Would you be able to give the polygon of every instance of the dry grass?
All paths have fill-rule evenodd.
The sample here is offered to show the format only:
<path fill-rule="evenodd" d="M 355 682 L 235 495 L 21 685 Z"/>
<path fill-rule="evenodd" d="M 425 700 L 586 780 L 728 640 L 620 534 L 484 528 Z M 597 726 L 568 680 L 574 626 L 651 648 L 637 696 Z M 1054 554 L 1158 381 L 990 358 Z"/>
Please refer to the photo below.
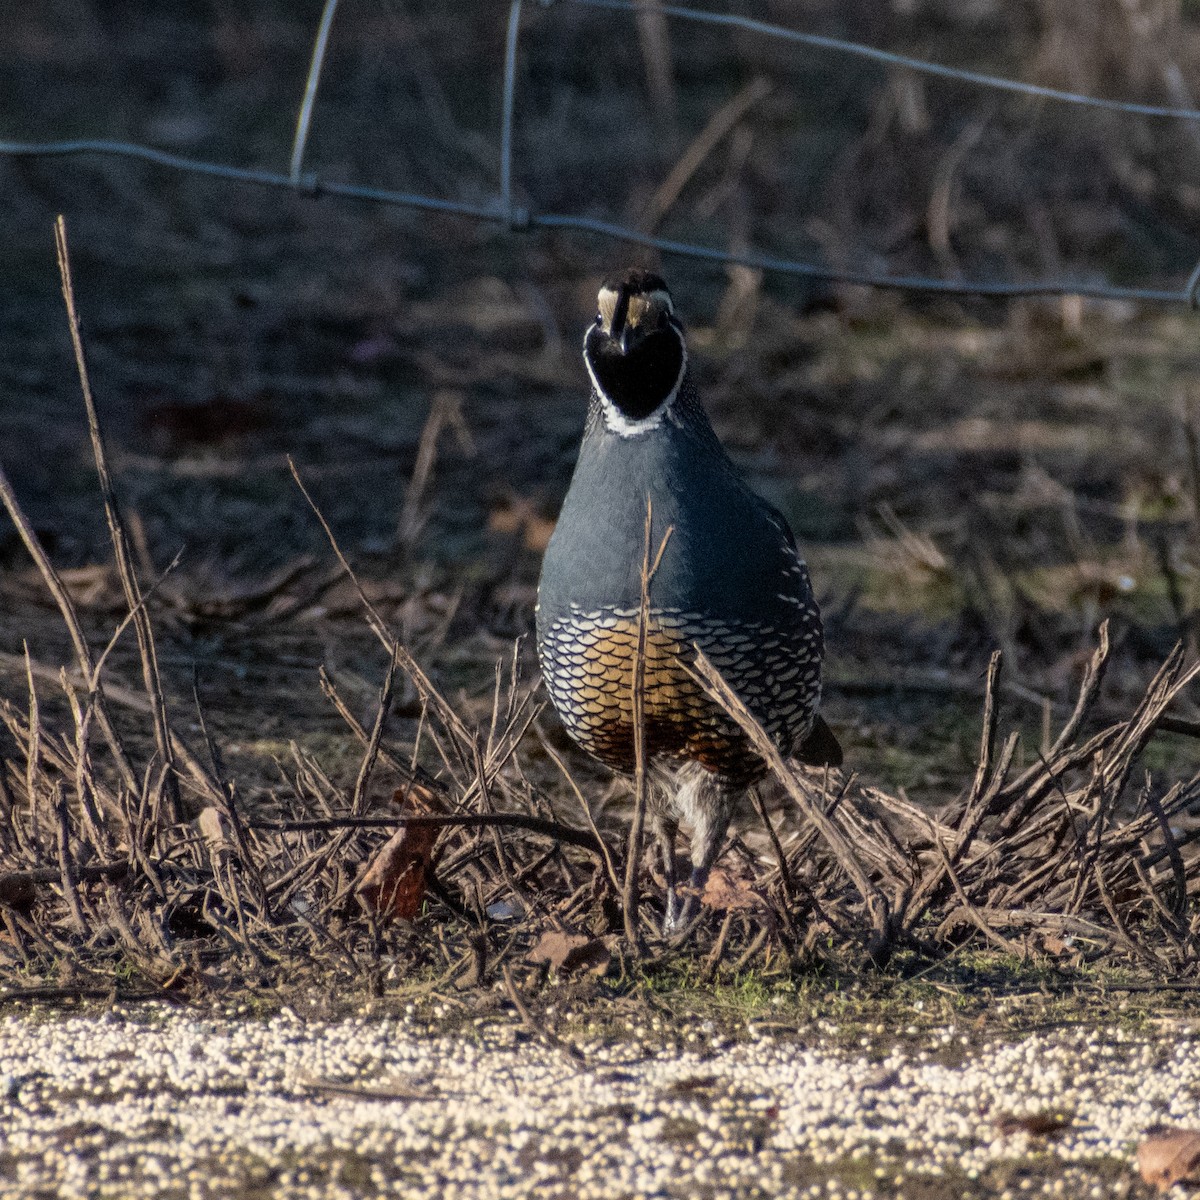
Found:
<path fill-rule="evenodd" d="M 958 800 L 934 815 L 895 793 L 826 771 L 818 781 L 787 761 L 706 659 L 696 664 L 701 678 L 755 742 L 796 811 L 784 839 L 760 804 L 775 863 L 743 879 L 721 872 L 688 943 L 662 944 L 649 906 L 640 832 L 646 801 L 641 745 L 632 830 L 619 894 L 618 846 L 607 841 L 577 788 L 592 831 L 561 815 L 523 768 L 524 743 L 541 707 L 520 680 L 518 659 L 498 667 L 489 723 L 481 729 L 462 717 L 393 633 L 366 593 L 294 465 L 292 470 L 389 661 L 370 732 L 354 718 L 327 677 L 325 691 L 364 749 L 351 789 L 338 788 L 317 758 L 293 745 L 280 805 L 247 810 L 196 697 L 199 743 L 192 746 L 169 710 L 157 671 L 154 632 L 111 480 L 75 308 L 64 224 L 59 219 L 59 265 L 108 522 L 128 611 L 99 655 L 83 634 L 73 600 L 2 473 L 0 496 L 56 603 L 76 649 L 77 674 L 58 673 L 70 721 L 47 720 L 32 658 L 26 649 L 27 708 L 0 700 L 0 717 L 17 751 L 0 764 L 0 908 L 7 931 L 0 952 L 26 978 L 88 994 L 132 973 L 154 988 L 201 990 L 221 982 L 294 978 L 306 967 L 339 971 L 374 989 L 382 987 L 385 958 L 408 972 L 442 965 L 447 979 L 482 984 L 499 968 L 519 1010 L 523 1006 L 510 969 L 548 932 L 588 935 L 606 950 L 634 957 L 705 952 L 707 973 L 782 960 L 798 964 L 826 940 L 883 968 L 899 947 L 934 959 L 980 935 L 1008 953 L 1075 951 L 1081 959 L 1121 955 L 1155 975 L 1186 973 L 1196 962 L 1200 922 L 1194 901 L 1200 829 L 1180 836 L 1171 824 L 1200 796 L 1200 775 L 1164 788 L 1147 775 L 1132 804 L 1126 796 L 1133 769 L 1172 703 L 1200 671 L 1177 646 L 1127 717 L 1085 736 L 1112 652 L 1106 624 L 1068 721 L 1035 764 L 1014 774 L 1017 733 L 998 746 L 1000 653 L 991 658 L 977 767 Z M 428 904 L 414 925 L 383 927 L 371 907 L 356 910 L 356 868 L 368 854 L 370 830 L 407 824 L 440 828 L 430 864 Z M 133 700 L 125 687 L 109 692 L 105 672 L 109 651 L 131 623 L 138 629 L 145 713 L 155 732 L 140 757 L 128 749 L 110 717 L 111 696 Z M 420 705 L 419 731 L 442 765 L 437 778 L 383 744 L 398 671 L 408 679 Z M 381 767 L 397 782 L 397 803 L 413 791 L 440 796 L 438 816 L 364 811 L 371 775 Z M 645 612 L 668 530 L 654 559 L 648 510 L 642 605 Z"/>
<path fill-rule="evenodd" d="M 775 862 L 713 890 L 705 916 L 684 949 L 660 944 L 645 871 L 628 871 L 623 899 L 614 886 L 620 845 L 563 817 L 521 766 L 537 705 L 515 670 L 498 671 L 491 722 L 471 728 L 395 638 L 363 594 L 365 617 L 391 656 L 373 728 L 359 726 L 328 682 L 329 694 L 364 749 L 352 790 L 338 788 L 316 758 L 293 745 L 279 808 L 247 810 L 200 713 L 201 746 L 193 747 L 161 706 L 177 767 L 165 767 L 156 749 L 136 759 L 110 729 L 104 658 L 82 643 L 78 674 L 58 676 L 72 719 L 65 725 L 46 721 L 33 662 L 27 658 L 28 708 L 0 701 L 0 716 L 17 750 L 0 771 L 0 905 L 8 935 L 0 947 L 14 973 L 60 990 L 101 990 L 132 974 L 157 988 L 200 990 L 223 983 L 303 977 L 305 967 L 347 974 L 362 986 L 382 987 L 385 961 L 480 984 L 525 958 L 544 932 L 587 933 L 615 950 L 622 930 L 625 953 L 704 953 L 711 966 L 804 960 L 832 940 L 837 958 L 862 948 L 878 967 L 901 947 L 935 959 L 981 935 L 1007 952 L 1127 959 L 1155 975 L 1186 973 L 1195 963 L 1200 927 L 1194 904 L 1200 830 L 1179 836 L 1172 824 L 1198 797 L 1200 776 L 1164 789 L 1147 775 L 1132 804 L 1126 794 L 1134 766 L 1173 700 L 1200 670 L 1173 651 L 1130 716 L 1087 737 L 1081 732 L 1097 698 L 1111 651 L 1106 626 L 1069 722 L 1035 765 L 1014 774 L 1015 734 L 998 747 L 1000 655 L 989 674 L 978 766 L 958 801 L 934 815 L 897 794 L 830 773 L 819 780 L 784 761 L 715 672 L 701 661 L 702 676 L 760 746 L 796 810 L 780 839 L 765 807 Z M 407 823 L 443 825 L 434 855 L 430 901 L 413 927 L 383 928 L 355 906 L 356 867 L 368 855 L 373 829 Z M 420 700 L 422 733 L 444 767 L 437 781 L 383 744 L 383 721 L 393 695 L 394 668 L 408 677 Z M 364 811 L 363 797 L 377 769 L 407 789 L 434 790 L 453 814 L 428 818 Z M 24 532 L 69 625 L 78 624 L 70 601 L 5 481 L 0 496 Z M 190 820 L 177 819 L 167 783 L 172 771 Z M 162 701 L 148 679 L 144 713 Z"/>

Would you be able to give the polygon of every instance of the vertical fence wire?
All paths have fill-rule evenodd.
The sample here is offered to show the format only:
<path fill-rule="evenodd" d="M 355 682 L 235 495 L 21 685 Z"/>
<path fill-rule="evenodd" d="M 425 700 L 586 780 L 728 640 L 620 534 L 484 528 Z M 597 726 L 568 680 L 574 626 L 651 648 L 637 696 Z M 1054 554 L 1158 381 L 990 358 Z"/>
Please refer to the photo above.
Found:
<path fill-rule="evenodd" d="M 304 94 L 298 115 L 290 162 L 289 177 L 294 184 L 300 183 L 303 158 L 310 129 L 317 92 L 338 0 L 326 0 L 316 35 Z"/>
<path fill-rule="evenodd" d="M 502 216 L 511 228 L 515 226 L 512 196 L 512 168 L 517 56 L 522 8 L 522 0 L 511 0 L 506 34 L 502 112 L 500 163 L 500 203 Z"/>

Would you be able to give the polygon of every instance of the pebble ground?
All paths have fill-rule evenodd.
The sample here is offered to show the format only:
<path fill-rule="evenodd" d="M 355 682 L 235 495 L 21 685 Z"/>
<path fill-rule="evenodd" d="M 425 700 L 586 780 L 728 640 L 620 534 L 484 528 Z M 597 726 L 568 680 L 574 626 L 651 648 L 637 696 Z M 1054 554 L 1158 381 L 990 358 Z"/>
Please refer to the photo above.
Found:
<path fill-rule="evenodd" d="M 270 1018 L 211 1016 L 149 1006 L 85 1016 L 12 1012 L 0 1019 L 0 1197 L 84 1198 L 436 1197 L 442 1200 L 529 1198 L 620 1200 L 629 1197 L 903 1197 L 924 1198 L 1053 1195 L 1076 1198 L 1150 1195 L 1134 1174 L 1133 1157 L 1140 1134 L 1156 1122 L 1200 1124 L 1200 1024 L 1151 1033 L 1115 1029 L 1055 1029 L 1012 1040 L 977 1041 L 949 1029 L 920 1046 L 902 1046 L 879 1026 L 851 1053 L 821 1033 L 750 1024 L 746 1039 L 729 1040 L 700 1024 L 684 1052 L 637 1038 L 582 1046 L 585 1064 L 504 1021 L 481 1021 L 451 1036 L 439 1035 L 416 1015 L 306 1022 L 288 1011 Z M 997 1118 L 1054 1111 L 1071 1119 L 1056 1139 L 999 1130 Z"/>

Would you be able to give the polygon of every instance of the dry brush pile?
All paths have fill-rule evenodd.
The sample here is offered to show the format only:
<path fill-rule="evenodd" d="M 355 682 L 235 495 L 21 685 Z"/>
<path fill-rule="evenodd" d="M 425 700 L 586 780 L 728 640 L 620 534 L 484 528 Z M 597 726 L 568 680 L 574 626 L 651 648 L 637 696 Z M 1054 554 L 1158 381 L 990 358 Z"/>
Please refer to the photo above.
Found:
<path fill-rule="evenodd" d="M 363 749 L 353 782 L 340 786 L 316 757 L 294 746 L 273 802 L 247 805 L 197 704 L 185 717 L 163 695 L 150 612 L 156 591 L 135 570 L 90 388 L 60 221 L 60 268 L 105 510 L 128 611 L 104 647 L 88 642 L 74 603 L 1 471 L 0 497 L 65 621 L 76 661 L 60 669 L 25 657 L 28 703 L 0 700 L 0 919 L 0 975 L 9 994 L 199 992 L 228 985 L 343 981 L 379 991 L 408 974 L 464 986 L 502 977 L 520 1008 L 512 969 L 603 972 L 613 960 L 684 954 L 704 960 L 703 973 L 831 956 L 884 966 L 897 950 L 935 960 L 967 942 L 982 942 L 1012 954 L 1047 953 L 1077 963 L 1110 955 L 1156 976 L 1192 973 L 1200 946 L 1196 900 L 1200 831 L 1179 822 L 1200 797 L 1200 775 L 1168 786 L 1136 773 L 1140 755 L 1162 725 L 1173 701 L 1200 671 L 1180 646 L 1166 659 L 1129 717 L 1089 733 L 1111 649 L 1103 626 L 1072 715 L 1045 754 L 1016 771 L 1017 735 L 1000 736 L 998 654 L 989 671 L 977 768 L 957 801 L 935 815 L 909 799 L 836 772 L 805 771 L 784 760 L 709 664 L 698 661 L 697 672 L 763 751 L 774 777 L 755 799 L 757 816 L 712 875 L 695 927 L 670 943 L 659 937 L 658 888 L 639 840 L 594 817 L 587 794 L 536 722 L 541 703 L 514 660 L 498 666 L 491 716 L 481 729 L 460 716 L 375 610 L 299 478 L 389 660 L 372 727 L 360 723 L 324 672 L 321 687 Z M 386 718 L 400 679 L 415 691 L 422 713 L 415 744 L 401 747 L 384 734 Z M 109 653 L 132 626 L 143 668 L 140 692 L 110 678 Z M 550 789 L 528 765 L 557 769 L 562 784 Z M 48 688 L 61 694 L 69 720 L 52 718 Z M 144 724 L 151 737 L 123 738 L 130 719 Z M 389 805 L 371 802 L 371 783 L 395 794 Z"/>

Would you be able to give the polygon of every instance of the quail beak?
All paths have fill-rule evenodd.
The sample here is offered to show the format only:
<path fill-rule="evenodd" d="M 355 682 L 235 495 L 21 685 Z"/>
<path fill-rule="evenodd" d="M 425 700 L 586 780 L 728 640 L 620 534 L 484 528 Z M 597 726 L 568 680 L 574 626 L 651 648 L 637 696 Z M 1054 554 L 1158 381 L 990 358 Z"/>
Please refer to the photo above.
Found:
<path fill-rule="evenodd" d="M 621 331 L 619 339 L 619 345 L 622 356 L 628 353 L 632 339 L 632 328 L 630 324 L 626 323 Z"/>

